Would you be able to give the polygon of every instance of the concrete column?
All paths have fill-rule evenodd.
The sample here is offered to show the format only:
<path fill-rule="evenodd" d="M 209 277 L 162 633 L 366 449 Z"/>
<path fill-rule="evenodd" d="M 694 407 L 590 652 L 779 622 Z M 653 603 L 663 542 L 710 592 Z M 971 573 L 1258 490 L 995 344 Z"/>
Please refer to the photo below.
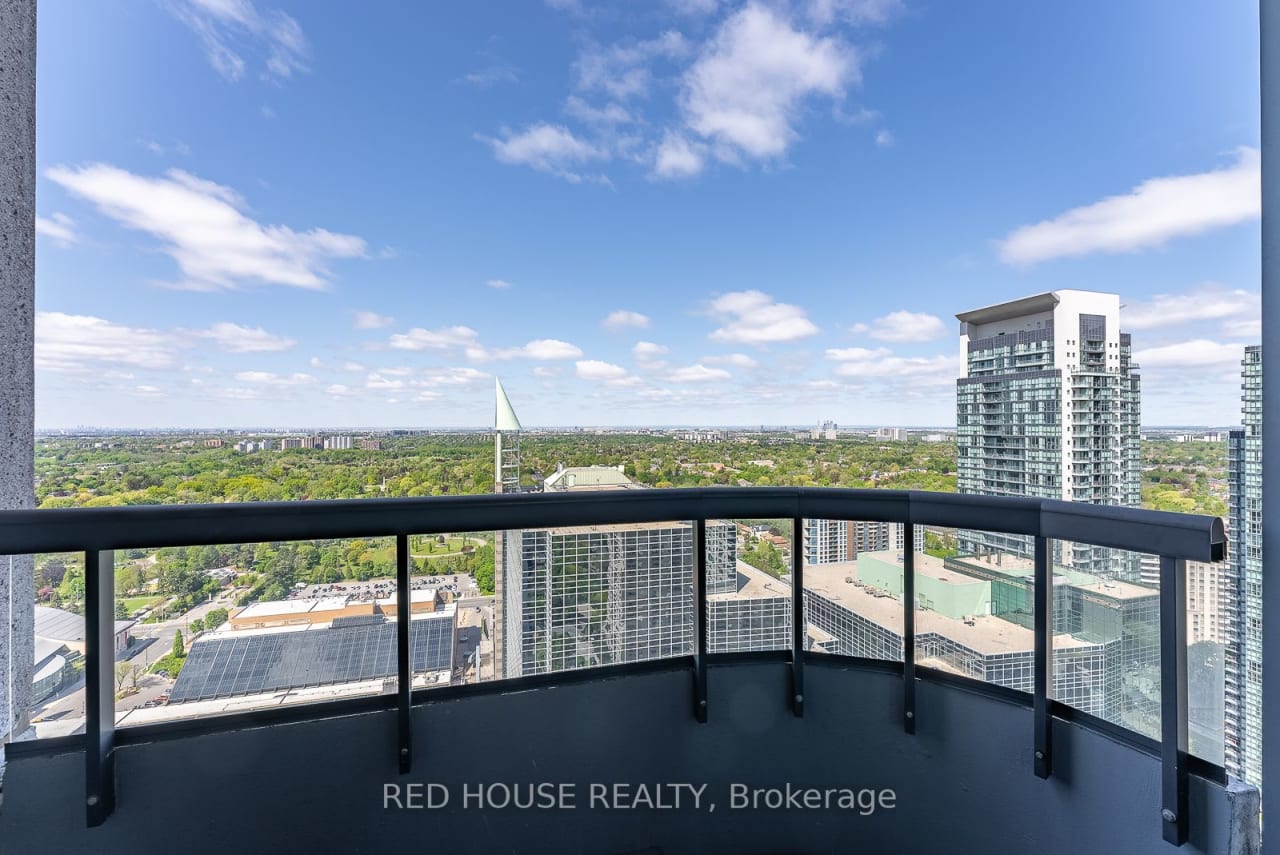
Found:
<path fill-rule="evenodd" d="M 1270 440 L 1280 423 L 1280 394 L 1271 393 L 1280 374 L 1280 103 L 1280 5 L 1270 0 L 1260 0 L 1260 63 L 1262 179 L 1261 266 L 1263 369 L 1262 547 L 1264 567 L 1280 565 L 1280 446 Z M 1273 615 L 1263 626 L 1263 661 L 1272 661 L 1272 676 L 1264 675 L 1262 691 L 1262 812 L 1265 817 L 1267 803 L 1272 805 L 1273 824 L 1280 815 L 1280 637 L 1280 576 L 1274 575 L 1263 584 L 1263 614 Z M 1267 852 L 1280 852 L 1280 830 L 1272 830 L 1272 843 L 1264 847 Z"/>
<path fill-rule="evenodd" d="M 33 369 L 34 297 L 36 0 L 1 0 L 0 5 L 0 510 L 34 507 L 33 471 L 34 379 Z M 34 647 L 32 557 L 0 557 L 0 723 L 0 746 L 28 727 Z"/>

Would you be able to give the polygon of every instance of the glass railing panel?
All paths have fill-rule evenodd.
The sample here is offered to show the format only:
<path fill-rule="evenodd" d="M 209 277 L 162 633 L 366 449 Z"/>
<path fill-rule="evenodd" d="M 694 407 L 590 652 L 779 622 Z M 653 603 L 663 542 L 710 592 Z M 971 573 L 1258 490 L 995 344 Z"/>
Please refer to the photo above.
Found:
<path fill-rule="evenodd" d="M 811 650 L 841 655 L 895 661 L 903 660 L 904 606 L 904 525 L 896 523 L 844 520 L 805 520 L 804 598 L 807 642 Z"/>
<path fill-rule="evenodd" d="M 691 521 L 510 530 L 497 533 L 494 591 L 495 678 L 511 678 L 688 655 L 693 652 L 693 586 L 695 534 Z"/>
<path fill-rule="evenodd" d="M 790 649 L 792 642 L 792 521 L 788 519 L 748 520 L 711 519 L 706 524 L 707 548 L 705 558 L 706 571 L 708 651 L 712 653 L 746 652 Z"/>
<path fill-rule="evenodd" d="M 396 553 L 393 537 L 121 550 L 114 553 L 118 627 L 114 690 L 119 728 L 177 719 L 211 717 L 268 708 L 393 693 L 397 682 L 396 627 L 394 614 Z M 446 633 L 447 647 L 452 647 L 452 631 Z"/>
<path fill-rule="evenodd" d="M 1158 558 L 1137 553 L 1067 541 L 1053 542 L 1054 677 L 1052 694 L 1056 700 L 1146 736 L 1160 739 L 1161 661 L 1159 607 L 1160 588 Z"/>

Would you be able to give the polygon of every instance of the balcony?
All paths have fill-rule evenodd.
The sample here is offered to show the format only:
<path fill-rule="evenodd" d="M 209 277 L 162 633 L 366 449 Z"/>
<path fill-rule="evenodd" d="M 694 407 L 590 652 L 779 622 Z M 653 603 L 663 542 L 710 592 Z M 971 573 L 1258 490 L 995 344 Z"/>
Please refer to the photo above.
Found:
<path fill-rule="evenodd" d="M 1211 518 L 1031 499 L 888 491 L 788 488 L 704 489 L 604 493 L 12 512 L 0 513 L 0 549 L 6 554 L 82 550 L 87 564 L 88 700 L 86 734 L 10 745 L 0 835 L 10 852 L 131 852 L 163 832 L 180 851 L 379 851 L 430 844 L 452 851 L 711 852 L 1164 852 L 1172 843 L 1192 852 L 1256 852 L 1258 792 L 1227 781 L 1222 768 L 1188 753 L 1184 561 L 1221 559 L 1225 551 L 1222 523 Z M 116 729 L 112 702 L 112 549 L 301 539 L 394 536 L 397 550 L 397 673 L 394 693 Z M 805 518 L 866 520 L 979 529 L 1034 538 L 1034 688 L 1027 693 L 917 664 L 916 610 L 899 604 L 902 632 L 896 661 L 806 651 L 806 620 L 792 621 L 790 650 L 712 654 L 705 624 L 708 519 L 791 518 L 799 556 Z M 698 548 L 688 587 L 694 641 L 686 655 L 477 684 L 414 690 L 409 647 L 409 534 L 648 523 L 691 519 Z M 1159 554 L 1160 739 L 1126 730 L 1051 698 L 1053 647 L 1050 547 L 1055 539 Z M 913 525 L 906 524 L 902 605 L 917 602 Z M 791 615 L 804 615 L 804 565 L 790 577 Z"/>

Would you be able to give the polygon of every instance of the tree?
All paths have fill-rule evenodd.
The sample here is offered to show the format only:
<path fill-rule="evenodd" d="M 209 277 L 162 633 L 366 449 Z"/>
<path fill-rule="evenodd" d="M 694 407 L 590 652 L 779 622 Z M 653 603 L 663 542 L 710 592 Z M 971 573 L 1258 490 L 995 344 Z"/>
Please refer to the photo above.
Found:
<path fill-rule="evenodd" d="M 199 633 L 205 630 L 204 618 L 195 618 L 189 622 L 189 628 L 194 633 Z"/>
<path fill-rule="evenodd" d="M 179 659 L 184 658 L 186 654 L 185 649 L 183 635 L 180 629 L 175 634 L 172 649 L 172 656 Z"/>
<path fill-rule="evenodd" d="M 228 613 L 225 608 L 218 607 L 208 611 L 205 616 L 204 621 L 205 628 L 213 631 L 227 621 Z"/>
<path fill-rule="evenodd" d="M 115 618 L 121 620 L 126 620 L 130 616 L 126 606 L 123 600 L 117 599 L 115 602 Z"/>
<path fill-rule="evenodd" d="M 85 594 L 85 581 L 83 569 L 77 565 L 68 568 L 58 588 L 58 593 L 62 602 L 69 603 L 83 601 Z"/>
<path fill-rule="evenodd" d="M 114 669 L 115 677 L 115 686 L 117 694 L 122 691 L 126 680 L 129 674 L 131 666 L 129 662 L 117 662 Z"/>

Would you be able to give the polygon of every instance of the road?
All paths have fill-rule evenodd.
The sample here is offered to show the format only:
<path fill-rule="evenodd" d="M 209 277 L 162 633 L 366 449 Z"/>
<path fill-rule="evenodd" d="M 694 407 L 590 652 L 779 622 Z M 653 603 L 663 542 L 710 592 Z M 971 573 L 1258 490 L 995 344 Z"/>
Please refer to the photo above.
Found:
<path fill-rule="evenodd" d="M 190 642 L 189 621 L 202 617 L 215 607 L 231 609 L 239 592 L 233 589 L 224 592 L 212 601 L 199 605 L 187 613 L 171 620 L 149 624 L 136 624 L 130 632 L 137 641 L 152 639 L 151 643 L 126 661 L 136 663 L 146 669 L 158 659 L 171 652 L 174 635 L 182 629 L 185 641 Z M 85 712 L 84 679 L 80 678 L 76 683 L 65 689 L 45 704 L 33 710 L 33 719 L 41 719 L 35 724 L 38 737 L 58 736 L 82 731 Z M 118 713 L 131 709 L 165 692 L 173 685 L 173 681 L 158 675 L 149 674 L 139 679 L 139 692 L 116 701 Z"/>

